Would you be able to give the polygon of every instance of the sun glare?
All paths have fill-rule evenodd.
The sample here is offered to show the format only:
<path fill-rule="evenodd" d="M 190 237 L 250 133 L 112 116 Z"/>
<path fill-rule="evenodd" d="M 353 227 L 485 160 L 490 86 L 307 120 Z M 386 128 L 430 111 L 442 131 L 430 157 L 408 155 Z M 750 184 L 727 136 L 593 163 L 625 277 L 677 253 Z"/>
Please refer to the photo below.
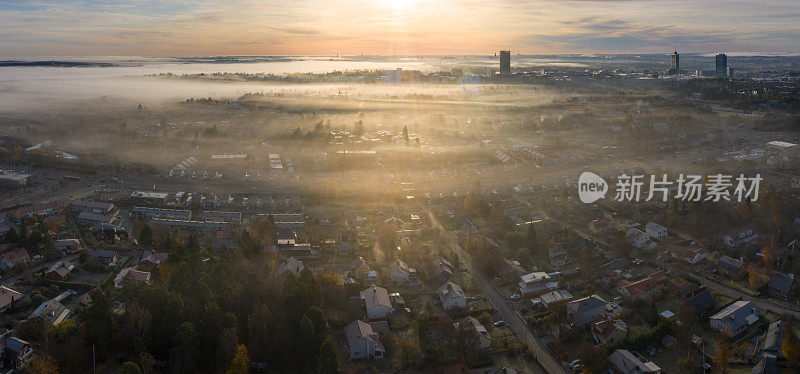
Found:
<path fill-rule="evenodd" d="M 380 0 L 382 3 L 393 9 L 399 10 L 402 9 L 408 8 L 415 1 L 413 0 Z"/>

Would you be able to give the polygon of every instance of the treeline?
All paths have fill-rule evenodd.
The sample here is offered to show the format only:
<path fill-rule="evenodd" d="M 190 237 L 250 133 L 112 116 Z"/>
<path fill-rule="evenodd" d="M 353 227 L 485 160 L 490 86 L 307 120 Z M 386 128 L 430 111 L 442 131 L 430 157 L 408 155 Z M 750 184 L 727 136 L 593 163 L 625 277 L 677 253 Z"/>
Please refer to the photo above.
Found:
<path fill-rule="evenodd" d="M 121 363 L 129 362 L 145 372 L 186 372 L 213 373 L 252 367 L 265 369 L 270 372 L 309 372 L 330 373 L 337 372 L 339 363 L 329 324 L 331 314 L 346 302 L 347 296 L 336 275 L 305 270 L 299 277 L 274 275 L 275 259 L 263 254 L 246 257 L 239 253 L 224 257 L 210 256 L 193 237 L 178 242 L 171 252 L 168 262 L 152 272 L 152 285 L 137 285 L 127 283 L 116 293 L 96 291 L 91 294 L 91 304 L 77 315 L 77 323 L 62 324 L 41 334 L 30 333 L 38 330 L 19 326 L 20 331 L 27 331 L 28 338 L 51 342 L 42 346 L 41 355 L 53 355 L 63 372 L 82 373 L 91 371 L 93 348 L 100 371 L 115 370 Z"/>

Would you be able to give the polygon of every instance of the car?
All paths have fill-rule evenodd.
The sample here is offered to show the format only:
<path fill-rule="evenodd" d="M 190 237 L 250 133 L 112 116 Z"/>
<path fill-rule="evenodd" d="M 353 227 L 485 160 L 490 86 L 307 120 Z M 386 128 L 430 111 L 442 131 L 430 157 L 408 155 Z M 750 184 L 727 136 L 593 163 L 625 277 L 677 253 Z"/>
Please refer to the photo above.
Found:
<path fill-rule="evenodd" d="M 572 368 L 576 365 L 580 364 L 581 360 L 580 359 L 576 359 L 568 364 L 568 367 Z"/>
<path fill-rule="evenodd" d="M 580 373 L 584 370 L 582 370 L 582 366 L 581 364 L 577 364 L 571 368 L 574 373 Z"/>
<path fill-rule="evenodd" d="M 521 295 L 517 294 L 513 294 L 510 298 L 512 299 L 510 300 L 517 300 L 521 298 Z"/>
<path fill-rule="evenodd" d="M 494 323 L 495 328 L 496 327 L 500 327 L 505 326 L 505 322 L 502 320 L 500 320 Z"/>

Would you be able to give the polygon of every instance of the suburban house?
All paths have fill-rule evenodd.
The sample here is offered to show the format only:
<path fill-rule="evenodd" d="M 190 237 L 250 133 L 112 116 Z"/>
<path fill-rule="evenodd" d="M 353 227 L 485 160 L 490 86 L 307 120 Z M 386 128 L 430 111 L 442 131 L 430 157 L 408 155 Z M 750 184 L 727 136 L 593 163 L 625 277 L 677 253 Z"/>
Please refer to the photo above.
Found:
<path fill-rule="evenodd" d="M 705 254 L 703 250 L 699 248 L 687 248 L 675 245 L 668 245 L 667 250 L 670 254 L 672 258 L 678 259 L 687 263 L 691 264 L 695 264 L 699 262 L 705 258 Z"/>
<path fill-rule="evenodd" d="M 297 244 L 297 235 L 292 229 L 285 227 L 279 228 L 276 234 L 277 246 L 292 246 Z"/>
<path fill-rule="evenodd" d="M 549 310 L 556 308 L 562 308 L 568 302 L 573 301 L 573 295 L 569 291 L 565 290 L 555 290 L 543 294 L 538 298 L 531 300 L 534 305 L 540 305 L 544 308 Z"/>
<path fill-rule="evenodd" d="M 622 278 L 630 275 L 630 263 L 624 256 L 619 258 L 611 261 L 599 266 L 597 270 L 600 274 L 602 278 L 605 282 L 608 282 Z"/>
<path fill-rule="evenodd" d="M 33 350 L 29 343 L 15 336 L 14 330 L 8 330 L 0 335 L 0 354 L 2 354 L 2 363 L 3 368 L 11 368 L 20 371 L 26 367 L 33 355 Z"/>
<path fill-rule="evenodd" d="M 604 315 L 602 315 L 591 325 L 591 332 L 596 344 L 616 343 L 624 339 L 628 333 L 627 325 L 623 321 L 614 319 Z"/>
<path fill-rule="evenodd" d="M 117 212 L 112 213 L 108 214 L 101 214 L 89 212 L 82 212 L 77 215 L 77 223 L 83 226 L 97 227 L 99 228 L 116 226 L 119 220 L 117 216 Z"/>
<path fill-rule="evenodd" d="M 500 278 L 507 282 L 515 282 L 519 277 L 525 273 L 524 269 L 518 261 L 505 258 L 501 258 L 496 266 L 496 270 Z"/>
<path fill-rule="evenodd" d="M 599 316 L 606 313 L 606 306 L 607 302 L 598 295 L 593 295 L 566 303 L 567 317 L 573 320 L 573 324 L 581 326 L 596 320 Z"/>
<path fill-rule="evenodd" d="M 348 345 L 348 349 L 351 359 L 361 359 L 382 358 L 385 354 L 385 350 L 379 339 L 379 335 L 373 329 L 372 325 L 360 320 L 356 320 L 345 328 L 344 330 Z"/>
<path fill-rule="evenodd" d="M 60 252 L 67 254 L 71 254 L 81 250 L 82 247 L 79 239 L 72 238 L 70 239 L 60 239 L 54 240 L 53 245 L 54 243 L 54 249 Z"/>
<path fill-rule="evenodd" d="M 360 297 L 365 303 L 367 314 L 369 320 L 385 319 L 395 310 L 392 306 L 388 291 L 384 288 L 373 285 L 372 286 L 360 292 Z"/>
<path fill-rule="evenodd" d="M 601 234 L 617 228 L 613 221 L 602 219 L 594 219 L 589 223 L 588 228 L 591 233 L 596 234 Z"/>
<path fill-rule="evenodd" d="M 676 293 L 678 297 L 685 300 L 686 299 L 692 297 L 697 294 L 698 291 L 701 290 L 701 286 L 696 283 L 685 281 L 681 283 L 676 287 Z"/>
<path fill-rule="evenodd" d="M 67 260 L 62 260 L 57 262 L 50 267 L 45 274 L 46 279 L 57 281 L 64 281 L 68 279 L 71 273 L 75 268 L 73 264 Z"/>
<path fill-rule="evenodd" d="M 460 286 L 452 282 L 448 281 L 443 285 L 438 288 L 438 294 L 442 305 L 445 310 L 448 310 L 461 308 L 465 308 L 467 299 L 465 294 Z"/>
<path fill-rule="evenodd" d="M 759 357 L 770 356 L 776 359 L 780 359 L 781 360 L 785 358 L 783 352 L 782 345 L 785 327 L 785 323 L 781 320 L 779 320 L 770 324 L 766 333 L 762 339 L 763 340 L 763 344 L 759 353 Z"/>
<path fill-rule="evenodd" d="M 350 273 L 351 277 L 359 281 L 367 278 L 370 272 L 370 268 L 366 262 L 363 257 L 358 257 L 352 266 Z"/>
<path fill-rule="evenodd" d="M 72 208 L 72 213 L 78 214 L 83 212 L 87 212 L 97 214 L 109 214 L 113 213 L 116 209 L 114 204 L 105 202 L 92 201 L 88 200 L 76 200 L 71 202 Z"/>
<path fill-rule="evenodd" d="M 128 267 L 121 270 L 119 274 L 115 277 L 114 282 L 115 288 L 119 289 L 123 287 L 123 281 L 126 279 L 130 279 L 133 284 L 150 284 L 150 274 L 151 273 L 137 270 L 131 267 Z"/>
<path fill-rule="evenodd" d="M 36 310 L 34 310 L 28 318 L 30 319 L 40 317 L 49 323 L 54 326 L 58 325 L 69 317 L 71 310 L 61 303 L 63 296 L 62 297 L 58 297 L 46 301 L 39 305 Z"/>
<path fill-rule="evenodd" d="M 625 280 L 618 281 L 617 290 L 623 297 L 630 299 L 644 299 L 648 298 L 657 290 L 658 284 L 656 279 L 649 276 L 638 281 L 632 282 Z"/>
<path fill-rule="evenodd" d="M 389 265 L 389 269 L 390 279 L 397 284 L 404 284 L 408 283 L 415 284 L 419 283 L 418 277 L 416 269 L 409 267 L 409 265 L 400 259 L 396 259 Z"/>
<path fill-rule="evenodd" d="M 710 317 L 710 327 L 715 331 L 721 332 L 731 336 L 735 336 L 747 329 L 747 327 L 756 323 L 759 319 L 760 310 L 752 301 L 737 301 Z"/>
<path fill-rule="evenodd" d="M 667 228 L 656 223 L 652 222 L 648 222 L 645 226 L 645 233 L 653 239 L 661 240 L 666 238 L 668 234 L 667 232 Z"/>
<path fill-rule="evenodd" d="M 452 264 L 447 260 L 440 256 L 437 257 L 432 260 L 432 271 L 431 278 L 435 280 L 438 283 L 443 283 L 448 281 L 452 278 L 454 273 Z"/>
<path fill-rule="evenodd" d="M 166 252 L 147 251 L 143 256 L 140 262 L 139 266 L 150 269 L 154 267 L 157 267 L 163 264 L 168 260 L 169 256 L 170 255 Z"/>
<path fill-rule="evenodd" d="M 359 246 L 357 242 L 345 241 L 341 241 L 338 245 L 337 249 L 339 254 L 342 255 L 348 255 L 353 253 L 357 253 L 359 250 Z"/>
<path fill-rule="evenodd" d="M 5 312 L 13 302 L 22 298 L 23 294 L 8 287 L 4 286 L 0 286 L 0 312 Z"/>
<path fill-rule="evenodd" d="M 303 262 L 298 260 L 295 257 L 291 256 L 282 261 L 278 266 L 277 270 L 277 274 L 280 275 L 286 274 L 287 272 L 292 274 L 298 277 L 304 269 Z"/>
<path fill-rule="evenodd" d="M 642 249 L 653 249 L 657 247 L 657 245 L 651 238 L 651 237 L 644 232 L 635 228 L 629 228 L 626 234 L 626 238 L 631 245 L 637 248 Z"/>
<path fill-rule="evenodd" d="M 115 266 L 118 259 L 117 252 L 110 250 L 94 250 L 87 253 L 88 257 L 90 261 L 99 264 L 111 266 Z"/>
<path fill-rule="evenodd" d="M 648 360 L 638 353 L 634 354 L 627 350 L 621 349 L 617 349 L 608 357 L 610 373 L 619 374 L 657 374 L 661 373 L 661 368 L 651 361 Z"/>
<path fill-rule="evenodd" d="M 466 330 L 470 331 L 476 335 L 478 346 L 478 352 L 484 354 L 491 353 L 492 349 L 491 344 L 492 344 L 492 340 L 487 330 L 478 320 L 471 316 L 468 316 L 459 322 L 453 324 L 456 329 Z"/>
<path fill-rule="evenodd" d="M 777 272 L 773 272 L 770 280 L 768 284 L 768 288 L 771 295 L 776 298 L 788 299 L 794 295 L 797 287 L 797 283 L 795 280 L 794 274 L 785 274 Z"/>
<path fill-rule="evenodd" d="M 3 253 L 0 257 L 0 270 L 7 270 L 28 262 L 30 261 L 30 257 L 27 251 L 23 248 L 18 248 L 8 252 Z"/>
<path fill-rule="evenodd" d="M 568 257 L 566 248 L 561 244 L 558 243 L 551 246 L 548 250 L 548 255 L 550 263 L 555 267 L 560 267 L 566 265 L 568 262 Z"/>
<path fill-rule="evenodd" d="M 760 240 L 760 235 L 752 227 L 747 227 L 732 232 L 722 237 L 723 242 L 727 247 L 741 251 L 756 247 Z"/>
<path fill-rule="evenodd" d="M 519 294 L 524 297 L 535 297 L 556 289 L 559 283 L 555 282 L 551 282 L 551 278 L 546 272 L 533 272 L 521 276 L 518 284 L 519 288 Z"/>
<path fill-rule="evenodd" d="M 711 311 L 716 308 L 716 302 L 710 292 L 706 289 L 702 289 L 702 290 L 686 300 L 683 305 L 689 308 L 695 317 L 701 317 L 705 315 Z"/>
<path fill-rule="evenodd" d="M 721 255 L 716 264 L 719 273 L 735 279 L 743 277 L 747 272 L 747 268 L 743 261 L 735 259 L 725 255 Z"/>

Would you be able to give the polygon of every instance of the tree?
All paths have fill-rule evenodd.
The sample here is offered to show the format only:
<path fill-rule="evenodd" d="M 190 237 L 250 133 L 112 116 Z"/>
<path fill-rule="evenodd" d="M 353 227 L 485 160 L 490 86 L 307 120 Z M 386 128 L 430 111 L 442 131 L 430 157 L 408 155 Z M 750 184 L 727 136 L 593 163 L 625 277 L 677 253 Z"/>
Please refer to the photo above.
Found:
<path fill-rule="evenodd" d="M 492 319 L 489 313 L 488 312 L 484 312 L 477 318 L 480 323 L 485 326 L 490 326 L 492 323 Z"/>
<path fill-rule="evenodd" d="M 153 234 L 152 230 L 148 224 L 144 224 L 139 234 L 139 244 L 147 248 L 151 248 L 153 245 Z"/>
<path fill-rule="evenodd" d="M 226 374 L 245 374 L 249 373 L 250 359 L 247 350 L 246 346 L 243 344 L 239 344 L 237 347 L 236 353 L 232 361 L 230 366 L 226 372 Z"/>
<path fill-rule="evenodd" d="M 35 374 L 59 374 L 58 366 L 55 359 L 51 356 L 43 354 L 31 360 L 28 369 L 29 372 Z"/>
<path fill-rule="evenodd" d="M 409 143 L 409 139 L 408 130 L 407 126 L 404 125 L 402 132 L 404 141 L 407 145 Z"/>
<path fill-rule="evenodd" d="M 783 340 L 781 348 L 783 353 L 786 358 L 787 362 L 790 366 L 795 366 L 800 358 L 800 343 L 794 332 L 792 331 L 791 327 L 785 329 L 784 334 Z"/>
<path fill-rule="evenodd" d="M 758 277 L 756 273 L 752 270 L 750 270 L 749 273 L 749 283 L 751 288 L 754 289 L 758 287 Z"/>
<path fill-rule="evenodd" d="M 723 373 L 727 373 L 727 368 L 732 358 L 732 351 L 729 342 L 729 338 L 726 334 L 722 333 L 717 335 L 715 342 L 716 353 L 715 360 L 716 365 L 723 369 Z"/>
<path fill-rule="evenodd" d="M 138 365 L 134 362 L 128 361 L 123 364 L 121 370 L 123 374 L 141 374 L 142 372 Z"/>
<path fill-rule="evenodd" d="M 333 374 L 338 373 L 338 364 L 339 366 L 338 355 L 332 340 L 329 335 L 328 338 L 324 340 L 320 348 L 319 361 L 317 368 L 317 372 L 320 374 Z"/>

